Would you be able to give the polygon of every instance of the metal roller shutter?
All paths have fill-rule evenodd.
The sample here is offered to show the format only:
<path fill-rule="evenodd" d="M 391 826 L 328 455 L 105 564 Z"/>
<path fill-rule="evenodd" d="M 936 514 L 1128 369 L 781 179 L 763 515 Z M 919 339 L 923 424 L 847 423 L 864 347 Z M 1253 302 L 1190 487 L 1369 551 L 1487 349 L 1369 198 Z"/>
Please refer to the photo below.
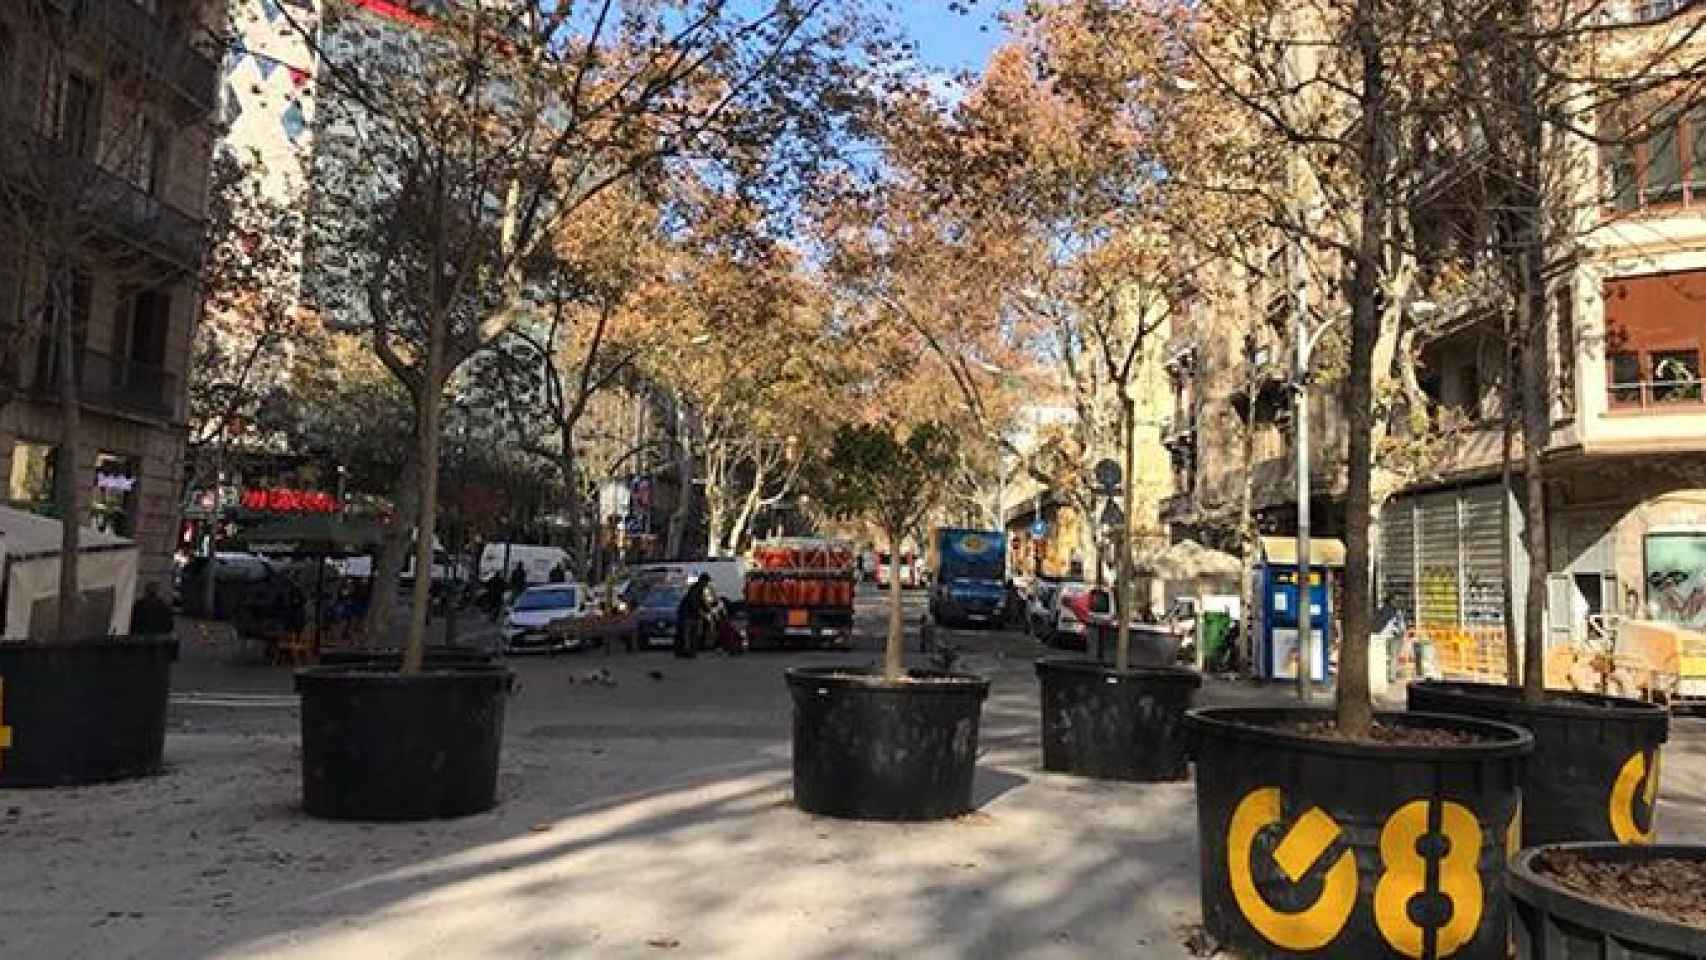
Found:
<path fill-rule="evenodd" d="M 1417 518 L 1419 570 L 1417 623 L 1424 626 L 1458 625 L 1461 621 L 1458 495 L 1454 490 L 1423 495 L 1417 499 Z"/>
<path fill-rule="evenodd" d="M 1462 544 L 1463 572 L 1463 620 L 1468 625 L 1496 626 L 1503 623 L 1503 548 L 1500 506 L 1504 493 L 1502 486 L 1494 484 L 1467 488 L 1462 491 L 1463 517 Z"/>
<path fill-rule="evenodd" d="M 1406 497 L 1390 499 L 1382 509 L 1380 532 L 1381 542 L 1379 599 L 1382 604 L 1389 603 L 1403 615 L 1407 624 L 1416 624 L 1416 563 L 1415 548 L 1416 542 L 1413 511 L 1415 500 Z"/>

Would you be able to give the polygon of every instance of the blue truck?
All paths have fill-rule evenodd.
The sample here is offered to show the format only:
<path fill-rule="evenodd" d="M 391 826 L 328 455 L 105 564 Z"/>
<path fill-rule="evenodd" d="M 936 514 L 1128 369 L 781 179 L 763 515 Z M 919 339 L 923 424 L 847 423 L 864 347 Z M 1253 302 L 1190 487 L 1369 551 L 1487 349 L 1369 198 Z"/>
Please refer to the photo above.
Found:
<path fill-rule="evenodd" d="M 945 626 L 1000 625 L 1006 606 L 1006 537 L 1002 532 L 940 527 L 935 531 L 932 547 L 932 579 L 929 603 L 931 617 L 937 623 Z"/>

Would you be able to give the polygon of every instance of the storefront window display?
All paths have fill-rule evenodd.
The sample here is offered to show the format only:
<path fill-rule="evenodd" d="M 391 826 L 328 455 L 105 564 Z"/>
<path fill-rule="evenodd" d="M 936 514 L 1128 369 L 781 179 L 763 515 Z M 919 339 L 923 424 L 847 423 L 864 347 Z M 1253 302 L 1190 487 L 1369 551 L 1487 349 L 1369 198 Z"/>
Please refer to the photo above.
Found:
<path fill-rule="evenodd" d="M 120 536 L 134 536 L 138 498 L 137 462 L 135 458 L 117 454 L 102 453 L 97 456 L 91 511 L 91 523 L 97 529 Z"/>

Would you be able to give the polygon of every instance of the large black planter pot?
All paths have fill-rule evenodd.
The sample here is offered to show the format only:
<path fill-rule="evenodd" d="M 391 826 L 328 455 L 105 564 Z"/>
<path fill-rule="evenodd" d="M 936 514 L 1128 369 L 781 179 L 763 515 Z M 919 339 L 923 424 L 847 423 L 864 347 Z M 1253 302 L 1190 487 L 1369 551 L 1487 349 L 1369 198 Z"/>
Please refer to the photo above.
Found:
<path fill-rule="evenodd" d="M 395 670 L 400 668 L 403 658 L 403 651 L 393 647 L 383 648 L 332 648 L 321 651 L 319 662 L 321 666 L 368 667 Z M 486 665 L 492 663 L 493 657 L 490 653 L 470 647 L 454 646 L 428 646 L 425 650 L 424 664 L 428 667 L 458 667 Z"/>
<path fill-rule="evenodd" d="M 1530 800 L 1522 809 L 1522 847 L 1573 841 L 1609 841 L 1650 844 L 1656 837 L 1655 812 L 1661 747 L 1668 737 L 1668 711 L 1638 700 L 1551 690 L 1543 704 L 1522 703 L 1520 689 L 1504 685 L 1433 681 L 1412 683 L 1408 689 L 1408 709 L 1431 713 L 1447 713 L 1501 721 L 1528 729 L 1534 736 L 1534 752 L 1525 766 L 1523 793 Z"/>
<path fill-rule="evenodd" d="M 1219 708 L 1188 712 L 1195 758 L 1203 919 L 1210 936 L 1244 958 L 1460 958 L 1464 960 L 1505 960 L 1508 944 L 1508 903 L 1504 870 L 1519 800 L 1520 765 L 1533 739 L 1522 729 L 1478 719 L 1420 714 L 1381 714 L 1382 724 L 1468 731 L 1488 740 L 1464 745 L 1419 746 L 1329 741 L 1279 729 L 1276 724 L 1329 719 L 1326 710 Z"/>
<path fill-rule="evenodd" d="M 0 787 L 58 786 L 123 779 L 155 773 L 162 767 L 171 667 L 178 654 L 177 640 L 169 638 L 106 638 L 78 644 L 0 644 Z"/>
<path fill-rule="evenodd" d="M 981 706 L 990 686 L 986 679 L 965 674 L 910 671 L 911 682 L 884 684 L 879 676 L 837 667 L 788 669 L 786 676 L 794 704 L 793 759 L 794 798 L 798 808 L 810 813 L 854 819 L 919 821 L 945 818 L 968 812 L 971 808 Z"/>
<path fill-rule="evenodd" d="M 1597 900 L 1566 888 L 1536 868 L 1536 860 L 1548 851 L 1573 851 L 1594 859 L 1632 861 L 1661 859 L 1706 860 L 1706 846 L 1657 845 L 1636 847 L 1610 843 L 1553 845 L 1524 851 L 1511 862 L 1509 883 L 1513 904 L 1513 927 L 1518 960 L 1701 960 L 1706 957 L 1706 929 L 1685 925 Z"/>
<path fill-rule="evenodd" d="M 1041 687 L 1043 765 L 1045 770 L 1098 778 L 1150 782 L 1181 780 L 1189 776 L 1183 717 L 1201 683 L 1201 675 L 1192 669 L 1167 667 L 1138 667 L 1122 673 L 1106 665 L 1086 660 L 1042 659 L 1035 664 Z"/>
<path fill-rule="evenodd" d="M 510 670 L 496 666 L 443 667 L 408 676 L 388 669 L 322 666 L 297 671 L 294 684 L 301 697 L 303 788 L 304 810 L 312 816 L 342 820 L 401 821 L 456 817 L 482 812 L 494 806 L 506 700 L 514 681 Z"/>

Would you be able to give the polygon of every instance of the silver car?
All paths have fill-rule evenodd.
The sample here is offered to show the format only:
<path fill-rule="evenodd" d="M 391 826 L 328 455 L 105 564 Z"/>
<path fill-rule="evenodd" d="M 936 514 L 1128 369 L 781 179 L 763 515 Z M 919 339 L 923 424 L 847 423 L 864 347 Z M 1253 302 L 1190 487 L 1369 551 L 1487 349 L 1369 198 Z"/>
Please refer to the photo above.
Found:
<path fill-rule="evenodd" d="M 593 612 L 588 592 L 582 585 L 574 583 L 552 583 L 528 588 L 515 599 L 506 613 L 502 629 L 505 653 L 548 652 L 577 649 L 583 642 L 576 634 L 549 630 L 550 625 L 559 621 L 583 618 Z"/>

